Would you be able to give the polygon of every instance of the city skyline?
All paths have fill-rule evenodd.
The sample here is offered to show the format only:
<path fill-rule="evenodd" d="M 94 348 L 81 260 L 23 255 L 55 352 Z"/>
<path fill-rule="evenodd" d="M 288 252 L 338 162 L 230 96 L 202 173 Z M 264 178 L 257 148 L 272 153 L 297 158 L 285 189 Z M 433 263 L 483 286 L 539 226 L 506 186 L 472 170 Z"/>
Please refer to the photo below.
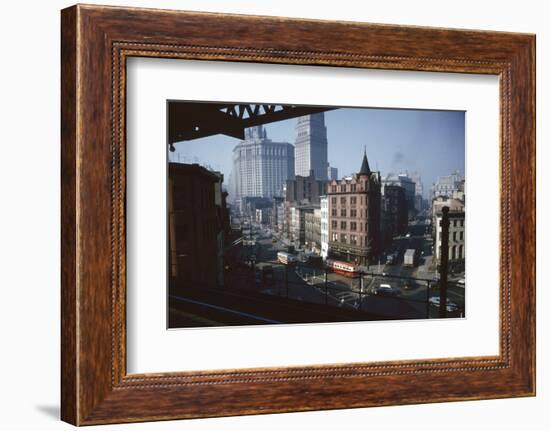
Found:
<path fill-rule="evenodd" d="M 456 171 L 465 175 L 465 113 L 461 111 L 432 111 L 393 109 L 355 108 L 339 108 L 324 113 L 328 142 L 328 164 L 338 169 L 339 178 L 351 176 L 357 168 L 357 160 L 363 153 L 366 147 L 372 169 L 381 172 L 382 176 L 404 172 L 420 174 L 424 187 L 423 197 L 429 197 L 432 186 L 440 176 L 444 176 Z M 170 160 L 204 165 L 221 172 L 229 179 L 232 169 L 232 152 L 241 140 L 221 135 L 216 135 L 191 141 L 178 142 L 174 145 L 177 152 L 170 154 Z M 279 142 L 288 142 L 295 147 L 297 119 L 291 119 L 264 125 L 268 139 Z"/>
<path fill-rule="evenodd" d="M 450 317 L 465 317 L 465 246 L 466 196 L 464 172 L 465 156 L 464 112 L 419 111 L 241 104 L 171 102 L 169 106 L 169 146 L 179 150 L 168 159 L 168 215 L 170 327 L 207 326 Z M 265 122 L 286 117 L 278 123 Z"/>

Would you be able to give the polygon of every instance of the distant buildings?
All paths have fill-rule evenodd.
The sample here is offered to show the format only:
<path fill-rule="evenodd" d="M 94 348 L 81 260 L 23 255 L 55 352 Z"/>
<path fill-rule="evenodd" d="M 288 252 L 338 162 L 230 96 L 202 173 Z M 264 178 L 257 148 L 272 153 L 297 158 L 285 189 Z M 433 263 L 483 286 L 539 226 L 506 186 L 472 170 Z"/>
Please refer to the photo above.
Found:
<path fill-rule="evenodd" d="M 245 140 L 236 145 L 233 151 L 233 164 L 231 176 L 230 194 L 233 202 L 237 202 L 246 197 L 259 197 L 270 198 L 276 196 L 282 196 L 284 183 L 288 179 L 294 177 L 294 148 L 290 143 L 280 142 L 274 142 L 267 138 L 267 134 L 263 126 L 255 126 L 245 130 Z"/>
<path fill-rule="evenodd" d="M 311 171 L 318 180 L 328 180 L 328 151 L 327 132 L 324 119 L 324 113 L 315 114 L 299 117 L 296 127 L 295 154 L 295 174 L 306 177 L 309 176 Z"/>
<path fill-rule="evenodd" d="M 305 245 L 306 240 L 305 235 L 305 213 L 320 208 L 320 197 L 326 194 L 326 181 L 317 179 L 311 171 L 309 176 L 302 176 L 298 175 L 292 180 L 287 180 L 286 184 L 285 205 L 285 209 L 286 229 L 284 229 L 290 239 L 300 246 Z M 317 247 L 320 249 L 320 242 Z"/>
<path fill-rule="evenodd" d="M 270 207 L 265 207 L 263 208 L 257 208 L 255 211 L 255 219 L 256 223 L 260 224 L 267 225 L 271 223 L 271 218 L 272 208 Z"/>
<path fill-rule="evenodd" d="M 314 212 L 315 207 L 307 205 L 303 205 L 299 206 L 291 206 L 289 209 L 289 237 L 291 242 L 300 247 L 305 245 L 306 241 L 306 215 Z"/>
<path fill-rule="evenodd" d="M 320 196 L 320 206 L 321 228 L 321 256 L 324 260 L 328 257 L 329 243 L 329 213 L 328 196 Z"/>
<path fill-rule="evenodd" d="M 432 188 L 432 197 L 436 198 L 440 196 L 453 197 L 453 194 L 461 190 L 464 191 L 464 176 L 459 173 L 459 171 L 456 171 L 451 174 L 446 176 L 440 176 L 435 183 Z"/>
<path fill-rule="evenodd" d="M 238 202 L 238 208 L 241 215 L 245 215 L 254 218 L 256 217 L 256 210 L 261 209 L 269 208 L 273 205 L 271 198 L 261 197 L 242 197 Z"/>
<path fill-rule="evenodd" d="M 360 170 L 350 178 L 339 180 L 333 180 L 329 182 L 327 194 L 328 204 L 329 232 L 329 256 L 363 265 L 370 263 L 379 252 L 381 248 L 380 228 L 381 220 L 381 185 L 380 172 L 371 172 L 366 154 L 365 152 Z"/>
<path fill-rule="evenodd" d="M 416 172 L 407 175 L 415 184 L 415 195 L 418 196 L 423 196 L 424 192 L 424 187 L 421 178 L 420 174 Z"/>
<path fill-rule="evenodd" d="M 383 241 L 385 245 L 391 244 L 393 237 L 405 234 L 408 226 L 408 207 L 404 188 L 396 185 L 387 185 L 383 188 L 382 205 L 382 231 Z"/>
<path fill-rule="evenodd" d="M 321 254 L 321 208 L 314 208 L 313 211 L 309 211 L 305 213 L 305 244 L 306 250 L 317 254 L 317 255 Z"/>
<path fill-rule="evenodd" d="M 446 206 L 449 207 L 449 218 L 450 222 L 449 231 L 449 268 L 457 270 L 464 270 L 465 256 L 465 205 L 464 200 L 444 196 L 440 196 L 432 201 L 432 218 L 434 242 L 434 252 L 437 263 L 439 263 L 441 258 L 441 232 L 442 208 Z"/>
<path fill-rule="evenodd" d="M 274 231 L 278 232 L 282 231 L 282 227 L 284 222 L 284 197 L 275 197 L 272 199 L 271 214 L 271 226 Z"/>
<path fill-rule="evenodd" d="M 428 206 L 428 202 L 424 198 L 424 187 L 419 173 L 416 172 L 408 175 L 415 184 L 415 208 L 417 212 L 425 210 Z"/>
<path fill-rule="evenodd" d="M 230 229 L 229 222 L 229 214 L 226 203 L 227 192 L 222 191 L 223 174 L 212 172 L 196 164 L 169 163 L 169 180 L 168 201 L 169 255 L 170 277 L 176 283 L 170 285 L 178 289 L 188 287 L 214 287 L 223 285 L 223 267 L 225 238 Z"/>
<path fill-rule="evenodd" d="M 338 178 L 338 169 L 335 167 L 331 167 L 329 163 L 327 167 L 327 172 L 328 180 L 337 180 Z"/>
<path fill-rule="evenodd" d="M 389 185 L 393 186 L 394 185 L 402 187 L 404 190 L 408 208 L 409 211 L 415 211 L 416 184 L 406 173 L 396 174 L 391 173 L 382 179 L 382 186 L 383 188 Z"/>
<path fill-rule="evenodd" d="M 313 172 L 309 172 L 307 176 L 296 175 L 295 178 L 286 181 L 286 192 L 285 199 L 287 203 L 304 204 L 312 204 L 319 205 L 321 196 L 326 194 L 327 181 L 316 178 Z"/>

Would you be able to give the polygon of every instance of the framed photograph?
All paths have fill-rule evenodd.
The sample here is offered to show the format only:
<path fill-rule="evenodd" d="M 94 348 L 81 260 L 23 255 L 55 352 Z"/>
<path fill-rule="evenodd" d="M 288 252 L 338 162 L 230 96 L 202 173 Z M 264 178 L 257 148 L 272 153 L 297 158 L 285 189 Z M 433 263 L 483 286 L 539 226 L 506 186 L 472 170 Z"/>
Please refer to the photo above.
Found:
<path fill-rule="evenodd" d="M 62 10 L 62 287 L 62 420 L 82 425 L 528 396 L 535 395 L 535 39 L 534 35 L 82 5 Z"/>

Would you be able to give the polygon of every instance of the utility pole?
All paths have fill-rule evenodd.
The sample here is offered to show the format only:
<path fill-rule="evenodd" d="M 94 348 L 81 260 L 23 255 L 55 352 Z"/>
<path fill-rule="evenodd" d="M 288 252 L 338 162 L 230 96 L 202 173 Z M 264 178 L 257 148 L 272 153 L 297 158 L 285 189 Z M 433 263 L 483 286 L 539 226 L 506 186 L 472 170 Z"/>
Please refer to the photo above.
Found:
<path fill-rule="evenodd" d="M 324 279 L 325 301 L 325 305 L 328 305 L 328 271 L 325 267 L 324 274 Z"/>
<path fill-rule="evenodd" d="M 287 300 L 289 296 L 289 290 L 288 273 L 288 265 L 289 264 L 285 265 L 285 279 L 286 295 Z"/>
<path fill-rule="evenodd" d="M 446 206 L 442 208 L 442 219 L 440 223 L 441 229 L 441 242 L 440 265 L 440 318 L 446 318 L 447 291 L 448 265 L 449 243 L 449 228 L 450 224 L 449 217 L 449 207 Z"/>

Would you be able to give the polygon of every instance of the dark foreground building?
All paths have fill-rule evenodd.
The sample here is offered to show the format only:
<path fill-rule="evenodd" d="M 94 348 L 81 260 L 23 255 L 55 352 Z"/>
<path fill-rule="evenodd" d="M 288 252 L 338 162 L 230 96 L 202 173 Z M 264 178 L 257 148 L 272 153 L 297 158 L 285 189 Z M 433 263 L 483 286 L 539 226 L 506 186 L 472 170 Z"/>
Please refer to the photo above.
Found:
<path fill-rule="evenodd" d="M 391 244 L 393 237 L 406 234 L 408 226 L 408 202 L 407 204 L 405 189 L 396 185 L 385 185 L 383 189 L 382 206 L 382 231 L 383 241 L 385 246 Z"/>
<path fill-rule="evenodd" d="M 189 164 L 169 163 L 168 203 L 169 209 L 168 231 L 169 235 L 169 242 L 170 290 L 188 287 L 218 287 L 223 285 L 223 261 L 224 241 L 229 229 L 229 219 L 226 201 L 227 194 L 222 191 L 223 174 L 212 172 L 196 164 Z"/>

